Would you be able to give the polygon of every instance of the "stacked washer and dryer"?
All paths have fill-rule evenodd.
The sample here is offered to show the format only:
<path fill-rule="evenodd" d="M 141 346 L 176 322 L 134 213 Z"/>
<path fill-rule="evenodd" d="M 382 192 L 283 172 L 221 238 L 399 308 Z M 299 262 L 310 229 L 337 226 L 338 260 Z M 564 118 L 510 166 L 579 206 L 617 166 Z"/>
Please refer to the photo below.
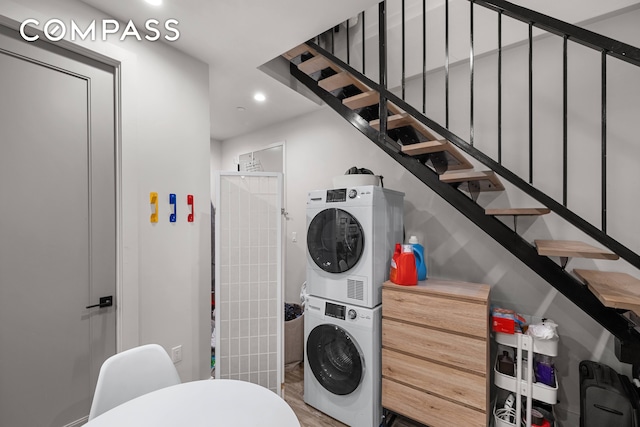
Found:
<path fill-rule="evenodd" d="M 305 325 L 304 402 L 351 427 L 378 427 L 382 421 L 381 388 L 381 316 L 382 284 L 388 277 L 390 261 L 396 242 L 403 241 L 403 193 L 376 186 L 358 186 L 354 187 L 313 191 L 309 193 L 307 203 L 307 299 L 305 305 Z"/>

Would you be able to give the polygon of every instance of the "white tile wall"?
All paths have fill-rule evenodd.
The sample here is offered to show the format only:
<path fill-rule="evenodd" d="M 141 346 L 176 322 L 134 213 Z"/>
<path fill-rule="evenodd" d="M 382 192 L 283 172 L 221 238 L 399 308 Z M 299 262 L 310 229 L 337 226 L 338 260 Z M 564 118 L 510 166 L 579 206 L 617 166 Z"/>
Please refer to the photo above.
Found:
<path fill-rule="evenodd" d="M 276 392 L 279 388 L 278 373 L 279 351 L 278 328 L 283 308 L 278 278 L 280 244 L 278 226 L 281 217 L 277 176 L 254 176 L 248 175 L 220 175 L 220 205 L 217 209 L 220 231 L 219 292 L 216 296 L 219 305 L 220 347 L 217 362 L 217 377 L 245 380 L 259 384 Z"/>

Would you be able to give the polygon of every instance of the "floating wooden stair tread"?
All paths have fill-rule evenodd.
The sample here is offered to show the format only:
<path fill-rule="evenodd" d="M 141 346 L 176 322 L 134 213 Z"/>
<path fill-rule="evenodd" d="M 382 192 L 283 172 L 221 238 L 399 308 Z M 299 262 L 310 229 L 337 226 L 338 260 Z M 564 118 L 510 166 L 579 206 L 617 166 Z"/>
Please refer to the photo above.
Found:
<path fill-rule="evenodd" d="M 500 191 L 504 190 L 504 187 L 493 171 L 478 171 L 471 170 L 467 171 L 461 171 L 447 172 L 440 175 L 440 181 L 451 184 L 458 183 L 464 183 L 466 184 L 472 182 L 476 183 L 479 187 L 479 191 Z"/>
<path fill-rule="evenodd" d="M 338 73 L 318 81 L 318 86 L 330 92 L 339 89 L 344 88 L 348 86 L 353 85 L 360 89 L 363 92 L 367 92 L 371 89 L 366 85 L 359 80 L 354 77 L 346 71 L 340 71 Z"/>
<path fill-rule="evenodd" d="M 387 118 L 387 130 L 390 130 L 406 126 L 412 125 L 414 119 L 407 113 L 402 113 L 400 114 L 396 114 Z M 370 125 L 377 130 L 381 129 L 380 128 L 380 119 L 370 121 Z"/>
<path fill-rule="evenodd" d="M 353 110 L 358 109 L 377 104 L 379 103 L 379 92 L 372 90 L 347 98 L 343 99 L 343 105 L 344 105 Z"/>
<path fill-rule="evenodd" d="M 345 87 L 350 85 L 354 83 L 355 78 L 346 72 L 343 71 L 338 73 L 321 80 L 318 82 L 318 86 L 330 92 L 331 91 Z"/>
<path fill-rule="evenodd" d="M 446 152 L 453 161 L 449 162 L 448 170 L 463 170 L 472 169 L 473 166 L 461 152 L 452 144 L 446 140 L 440 140 L 434 139 L 434 140 L 402 146 L 401 151 L 406 154 L 412 156 L 417 156 L 441 152 Z"/>
<path fill-rule="evenodd" d="M 323 56 L 315 56 L 308 60 L 303 62 L 298 65 L 298 69 L 308 75 L 309 75 L 322 70 L 326 68 L 331 68 L 337 71 L 337 72 L 341 71 L 337 66 Z"/>
<path fill-rule="evenodd" d="M 613 308 L 630 310 L 640 314 L 640 280 L 625 273 L 613 272 L 606 272 L 595 270 L 574 269 L 573 272 L 580 278 L 605 306 Z"/>
<path fill-rule="evenodd" d="M 417 156 L 436 152 L 440 152 L 445 150 L 447 145 L 450 144 L 448 140 L 433 140 L 414 144 L 402 146 L 401 151 L 406 154 L 412 156 Z"/>
<path fill-rule="evenodd" d="M 485 215 L 502 216 L 536 216 L 548 214 L 551 210 L 547 208 L 505 208 L 501 209 L 500 208 L 496 209 L 485 209 Z"/>
<path fill-rule="evenodd" d="M 299 56 L 304 53 L 310 51 L 310 49 L 306 44 L 302 44 L 286 52 L 282 55 L 285 58 L 290 61 L 298 56 Z"/>
<path fill-rule="evenodd" d="M 593 246 L 583 242 L 577 241 L 551 240 L 535 240 L 535 244 L 539 255 L 565 257 L 567 258 L 572 257 L 615 260 L 619 258 L 617 254 Z"/>

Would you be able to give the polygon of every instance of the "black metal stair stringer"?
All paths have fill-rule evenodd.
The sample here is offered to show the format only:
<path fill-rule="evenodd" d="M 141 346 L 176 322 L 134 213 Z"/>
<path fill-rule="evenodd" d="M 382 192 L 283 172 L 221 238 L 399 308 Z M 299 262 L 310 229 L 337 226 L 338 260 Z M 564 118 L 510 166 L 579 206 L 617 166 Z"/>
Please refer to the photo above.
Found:
<path fill-rule="evenodd" d="M 290 71 L 292 75 L 311 90 L 346 120 L 395 160 L 481 229 L 535 272 L 621 341 L 623 345 L 640 342 L 640 334 L 631 330 L 627 321 L 614 309 L 605 307 L 589 289 L 549 258 L 539 255 L 533 246 L 495 217 L 486 215 L 483 208 L 451 185 L 441 182 L 437 173 L 427 166 L 414 158 L 401 153 L 397 144 L 387 138 L 381 141 L 378 131 L 373 128 L 361 117 L 328 92 L 318 86 L 317 82 L 297 68 L 296 64 L 291 64 Z"/>

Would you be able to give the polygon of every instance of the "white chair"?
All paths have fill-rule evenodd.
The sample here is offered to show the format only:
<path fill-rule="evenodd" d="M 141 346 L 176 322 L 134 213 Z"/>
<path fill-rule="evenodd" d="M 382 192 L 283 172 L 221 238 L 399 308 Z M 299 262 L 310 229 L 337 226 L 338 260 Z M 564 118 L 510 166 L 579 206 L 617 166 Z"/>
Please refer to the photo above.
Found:
<path fill-rule="evenodd" d="M 89 416 L 90 420 L 111 409 L 125 402 L 149 392 L 181 383 L 177 370 L 164 348 L 156 344 L 149 344 L 124 351 L 108 358 L 101 366 Z"/>

